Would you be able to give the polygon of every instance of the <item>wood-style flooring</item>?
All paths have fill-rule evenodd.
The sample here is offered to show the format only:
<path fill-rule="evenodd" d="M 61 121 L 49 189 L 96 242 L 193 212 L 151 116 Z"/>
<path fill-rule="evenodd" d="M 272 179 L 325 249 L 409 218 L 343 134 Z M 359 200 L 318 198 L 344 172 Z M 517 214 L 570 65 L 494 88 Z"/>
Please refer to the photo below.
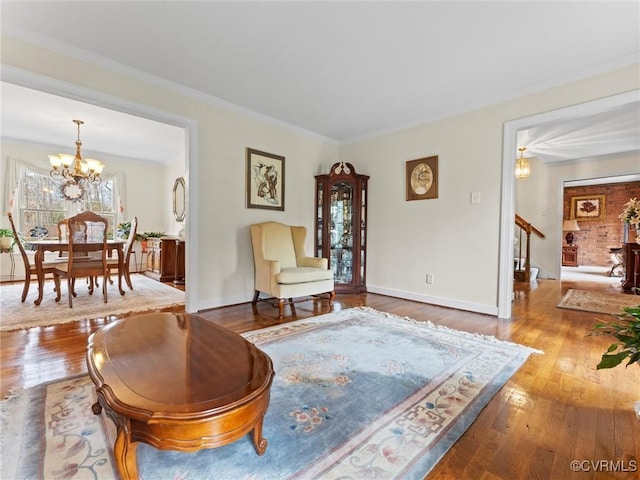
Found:
<path fill-rule="evenodd" d="M 494 336 L 543 350 L 544 355 L 533 355 L 488 404 L 475 421 L 430 473 L 427 479 L 480 479 L 484 480 L 545 479 L 640 479 L 640 421 L 634 416 L 633 403 L 640 400 L 640 365 L 597 371 L 595 367 L 611 341 L 608 337 L 589 337 L 594 324 L 608 316 L 571 310 L 559 309 L 555 307 L 568 287 L 618 293 L 620 288 L 593 283 L 540 280 L 531 284 L 516 284 L 512 319 L 505 321 L 494 317 L 373 294 L 337 295 L 333 309 L 342 309 L 362 305 L 419 320 L 427 320 L 461 330 Z M 3 397 L 14 388 L 25 387 L 85 372 L 85 349 L 88 335 L 106 323 L 102 318 L 49 327 L 0 333 L 0 384 Z M 249 303 L 200 312 L 203 317 L 238 332 L 262 328 L 277 324 L 277 310 L 266 303 L 258 303 L 256 314 Z M 296 315 L 291 317 L 287 306 L 284 322 L 329 313 L 327 301 L 309 301 L 295 304 Z"/>

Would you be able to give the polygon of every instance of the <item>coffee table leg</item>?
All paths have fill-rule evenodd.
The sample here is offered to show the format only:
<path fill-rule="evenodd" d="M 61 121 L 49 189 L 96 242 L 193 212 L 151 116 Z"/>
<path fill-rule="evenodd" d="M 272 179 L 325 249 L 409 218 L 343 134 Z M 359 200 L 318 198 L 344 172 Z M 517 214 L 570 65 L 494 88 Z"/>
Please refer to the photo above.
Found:
<path fill-rule="evenodd" d="M 138 480 L 138 475 L 136 454 L 137 448 L 137 442 L 131 442 L 128 426 L 128 422 L 118 422 L 117 432 L 117 436 L 114 447 L 114 456 L 117 469 L 122 480 Z"/>
<path fill-rule="evenodd" d="M 92 412 L 96 415 L 100 415 L 102 411 L 102 407 L 99 402 L 97 402 L 93 404 L 91 408 L 92 408 Z"/>
<path fill-rule="evenodd" d="M 264 416 L 262 416 L 255 426 L 252 433 L 254 447 L 258 455 L 262 455 L 265 453 L 268 443 L 267 439 L 263 438 L 262 433 L 263 422 Z"/>

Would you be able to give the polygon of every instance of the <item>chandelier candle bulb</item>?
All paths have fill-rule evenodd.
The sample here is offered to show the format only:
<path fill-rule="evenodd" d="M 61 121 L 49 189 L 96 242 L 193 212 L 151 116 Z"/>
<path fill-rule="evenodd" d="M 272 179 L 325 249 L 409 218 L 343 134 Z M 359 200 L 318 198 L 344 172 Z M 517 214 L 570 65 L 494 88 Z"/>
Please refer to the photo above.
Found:
<path fill-rule="evenodd" d="M 59 156 L 57 155 L 49 155 L 48 157 L 50 161 L 51 165 L 54 169 L 58 169 L 61 166 L 62 162 Z"/>
<path fill-rule="evenodd" d="M 59 156 L 61 160 L 61 162 L 64 167 L 68 167 L 71 166 L 74 160 L 74 156 L 67 154 L 59 154 Z"/>

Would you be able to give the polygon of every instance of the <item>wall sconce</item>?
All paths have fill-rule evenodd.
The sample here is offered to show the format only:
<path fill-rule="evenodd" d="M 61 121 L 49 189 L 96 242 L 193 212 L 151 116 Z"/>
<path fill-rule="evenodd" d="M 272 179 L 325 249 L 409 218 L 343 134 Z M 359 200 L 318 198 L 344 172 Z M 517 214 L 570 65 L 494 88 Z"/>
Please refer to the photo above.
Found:
<path fill-rule="evenodd" d="M 565 238 L 567 245 L 573 245 L 574 236 L 572 232 L 580 231 L 579 224 L 578 226 L 577 220 L 564 220 L 562 228 L 563 231 L 568 232 Z"/>

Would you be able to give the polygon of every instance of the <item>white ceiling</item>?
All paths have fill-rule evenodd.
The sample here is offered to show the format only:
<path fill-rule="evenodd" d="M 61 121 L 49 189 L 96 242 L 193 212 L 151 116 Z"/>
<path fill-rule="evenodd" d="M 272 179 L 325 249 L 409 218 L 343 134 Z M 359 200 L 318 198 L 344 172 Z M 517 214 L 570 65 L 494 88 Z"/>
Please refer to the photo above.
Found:
<path fill-rule="evenodd" d="M 160 2 L 23 2 L 2 0 L 2 32 L 199 98 L 266 118 L 344 143 L 442 118 L 640 61 L 640 3 L 636 1 L 612 2 L 442 2 L 205 2 L 168 1 Z M 84 148 L 131 157 L 167 161 L 173 150 L 161 142 L 183 134 L 160 124 L 148 126 L 139 119 L 75 103 L 4 83 L 2 87 L 2 136 L 72 147 L 76 132 L 72 118 L 86 120 L 82 132 Z M 520 135 L 530 154 L 551 162 L 610 153 L 640 149 L 640 111 L 638 104 L 570 124 L 540 126 Z M 112 152 L 114 137 L 122 152 Z"/>
<path fill-rule="evenodd" d="M 106 154 L 133 159 L 161 163 L 167 163 L 178 160 L 184 161 L 184 155 L 186 142 L 184 129 L 66 98 L 8 83 L 0 82 L 2 102 L 2 138 L 9 140 L 26 141 L 56 147 L 50 154 L 63 153 L 74 154 L 77 135 L 77 127 L 72 120 L 76 118 L 85 122 L 80 129 L 83 157 L 95 156 L 99 158 L 101 154 Z"/>

